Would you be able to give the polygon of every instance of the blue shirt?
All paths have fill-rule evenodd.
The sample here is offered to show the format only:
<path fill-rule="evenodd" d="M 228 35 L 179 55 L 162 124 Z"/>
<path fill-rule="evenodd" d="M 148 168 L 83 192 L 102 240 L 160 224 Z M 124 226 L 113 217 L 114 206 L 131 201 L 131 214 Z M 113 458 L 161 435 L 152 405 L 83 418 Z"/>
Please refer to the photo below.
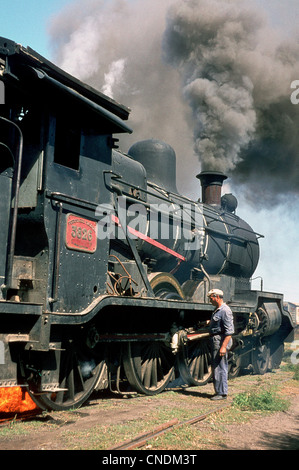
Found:
<path fill-rule="evenodd" d="M 209 326 L 209 328 L 211 335 L 218 335 L 222 337 L 233 335 L 234 331 L 233 315 L 231 309 L 224 303 L 213 312 Z"/>

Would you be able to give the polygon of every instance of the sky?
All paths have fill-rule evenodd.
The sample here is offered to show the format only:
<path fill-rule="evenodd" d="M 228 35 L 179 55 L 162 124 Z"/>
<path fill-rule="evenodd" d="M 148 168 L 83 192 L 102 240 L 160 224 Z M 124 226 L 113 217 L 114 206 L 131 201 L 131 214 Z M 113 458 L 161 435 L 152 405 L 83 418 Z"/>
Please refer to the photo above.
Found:
<path fill-rule="evenodd" d="M 299 302 L 299 245 L 298 241 L 299 227 L 299 209 L 298 204 L 274 207 L 272 211 L 268 208 L 255 211 L 253 207 L 246 204 L 246 197 L 241 193 L 237 195 L 239 202 L 237 214 L 249 223 L 256 232 L 264 234 L 265 238 L 260 240 L 261 254 L 260 262 L 254 277 L 262 276 L 264 283 L 264 290 L 283 293 L 286 301 Z M 75 14 L 81 10 L 76 10 L 77 0 L 1 0 L 1 18 L 0 35 L 10 39 L 25 46 L 29 46 L 45 57 L 55 62 L 57 58 L 57 50 L 60 46 L 61 37 L 55 42 L 55 23 L 61 26 L 64 8 L 68 7 L 68 13 L 73 6 Z M 299 22 L 299 0 L 252 0 L 265 8 L 273 25 L 283 35 L 287 36 L 296 32 Z M 260 278 L 253 283 L 253 287 L 259 288 Z M 82 15 L 84 12 L 84 1 L 81 0 Z M 123 102 L 127 106 L 131 107 L 131 102 Z M 102 0 L 93 0 L 95 5 Z M 76 20 L 80 26 L 80 16 Z M 86 2 L 92 5 L 92 0 Z M 126 23 L 126 17 L 121 20 Z M 88 37 L 86 30 L 85 41 Z M 190 197 L 194 194 L 186 194 Z M 142 69 L 137 72 L 142 73 Z"/>
<path fill-rule="evenodd" d="M 1 0 L 1 17 L 0 36 L 10 39 L 24 46 L 28 46 L 50 59 L 51 54 L 50 39 L 48 33 L 48 28 L 52 18 L 56 14 L 65 6 L 73 2 L 73 0 Z"/>

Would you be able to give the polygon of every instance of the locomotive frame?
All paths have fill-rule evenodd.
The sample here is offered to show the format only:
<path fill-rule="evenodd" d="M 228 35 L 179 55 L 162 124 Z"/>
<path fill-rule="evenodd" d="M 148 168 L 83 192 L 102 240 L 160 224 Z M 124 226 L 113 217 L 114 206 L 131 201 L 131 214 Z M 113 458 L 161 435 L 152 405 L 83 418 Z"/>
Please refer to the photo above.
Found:
<path fill-rule="evenodd" d="M 42 409 L 66 409 L 81 406 L 95 390 L 109 388 L 117 393 L 132 391 L 149 395 L 161 392 L 173 381 L 182 385 L 205 385 L 211 378 L 210 356 L 206 323 L 214 309 L 207 301 L 207 290 L 215 287 L 223 289 L 234 315 L 236 332 L 230 359 L 230 376 L 236 376 L 242 367 L 252 367 L 256 373 L 264 373 L 270 368 L 278 367 L 282 358 L 284 341 L 292 339 L 295 323 L 289 312 L 283 309 L 283 295 L 276 293 L 252 290 L 250 280 L 259 259 L 258 234 L 235 214 L 236 202 L 232 194 L 221 198 L 222 183 L 226 176 L 218 172 L 202 172 L 199 176 L 203 190 L 203 202 L 195 202 L 179 194 L 176 188 L 175 155 L 171 147 L 162 142 L 150 140 L 134 145 L 126 155 L 117 150 L 116 134 L 133 132 L 126 123 L 130 110 L 64 72 L 31 49 L 23 47 L 5 38 L 0 38 L 0 80 L 5 84 L 5 102 L 0 111 L 0 181 L 2 192 L 0 207 L 2 226 L 0 237 L 0 387 L 25 386 Z M 170 239 L 164 239 L 160 233 L 163 227 L 163 204 L 172 209 L 168 223 L 173 231 Z M 137 230 L 132 224 L 132 215 L 126 218 L 132 206 L 144 213 Z M 159 232 L 157 237 L 151 237 L 153 225 L 149 220 L 153 212 Z M 109 233 L 113 225 L 113 236 L 99 237 L 99 231 Z M 196 249 L 188 249 L 189 241 L 196 243 Z M 182 223 L 179 213 L 189 215 Z"/>

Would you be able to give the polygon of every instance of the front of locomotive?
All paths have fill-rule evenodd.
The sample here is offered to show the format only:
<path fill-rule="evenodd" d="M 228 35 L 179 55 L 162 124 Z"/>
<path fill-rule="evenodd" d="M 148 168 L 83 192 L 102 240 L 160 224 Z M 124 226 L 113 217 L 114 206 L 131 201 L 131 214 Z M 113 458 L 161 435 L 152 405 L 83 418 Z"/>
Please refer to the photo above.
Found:
<path fill-rule="evenodd" d="M 263 236 L 253 231 L 254 230 L 245 221 L 236 215 L 237 199 L 231 194 L 221 195 L 223 181 L 228 178 L 223 173 L 214 171 L 204 171 L 197 176 L 200 179 L 202 187 L 202 198 L 205 226 L 206 238 L 202 264 L 211 275 L 221 274 L 239 279 L 249 280 L 255 271 L 259 260 L 259 247 L 258 238 Z"/>

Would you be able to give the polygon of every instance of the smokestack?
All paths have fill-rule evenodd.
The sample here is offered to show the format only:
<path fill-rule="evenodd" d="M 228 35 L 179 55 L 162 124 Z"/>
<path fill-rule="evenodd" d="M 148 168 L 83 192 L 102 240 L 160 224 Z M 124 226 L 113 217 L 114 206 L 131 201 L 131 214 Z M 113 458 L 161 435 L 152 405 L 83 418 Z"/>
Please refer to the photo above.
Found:
<path fill-rule="evenodd" d="M 202 191 L 202 202 L 204 203 L 221 208 L 221 193 L 223 182 L 228 177 L 221 172 L 215 171 L 203 171 L 196 177 L 201 181 Z"/>

